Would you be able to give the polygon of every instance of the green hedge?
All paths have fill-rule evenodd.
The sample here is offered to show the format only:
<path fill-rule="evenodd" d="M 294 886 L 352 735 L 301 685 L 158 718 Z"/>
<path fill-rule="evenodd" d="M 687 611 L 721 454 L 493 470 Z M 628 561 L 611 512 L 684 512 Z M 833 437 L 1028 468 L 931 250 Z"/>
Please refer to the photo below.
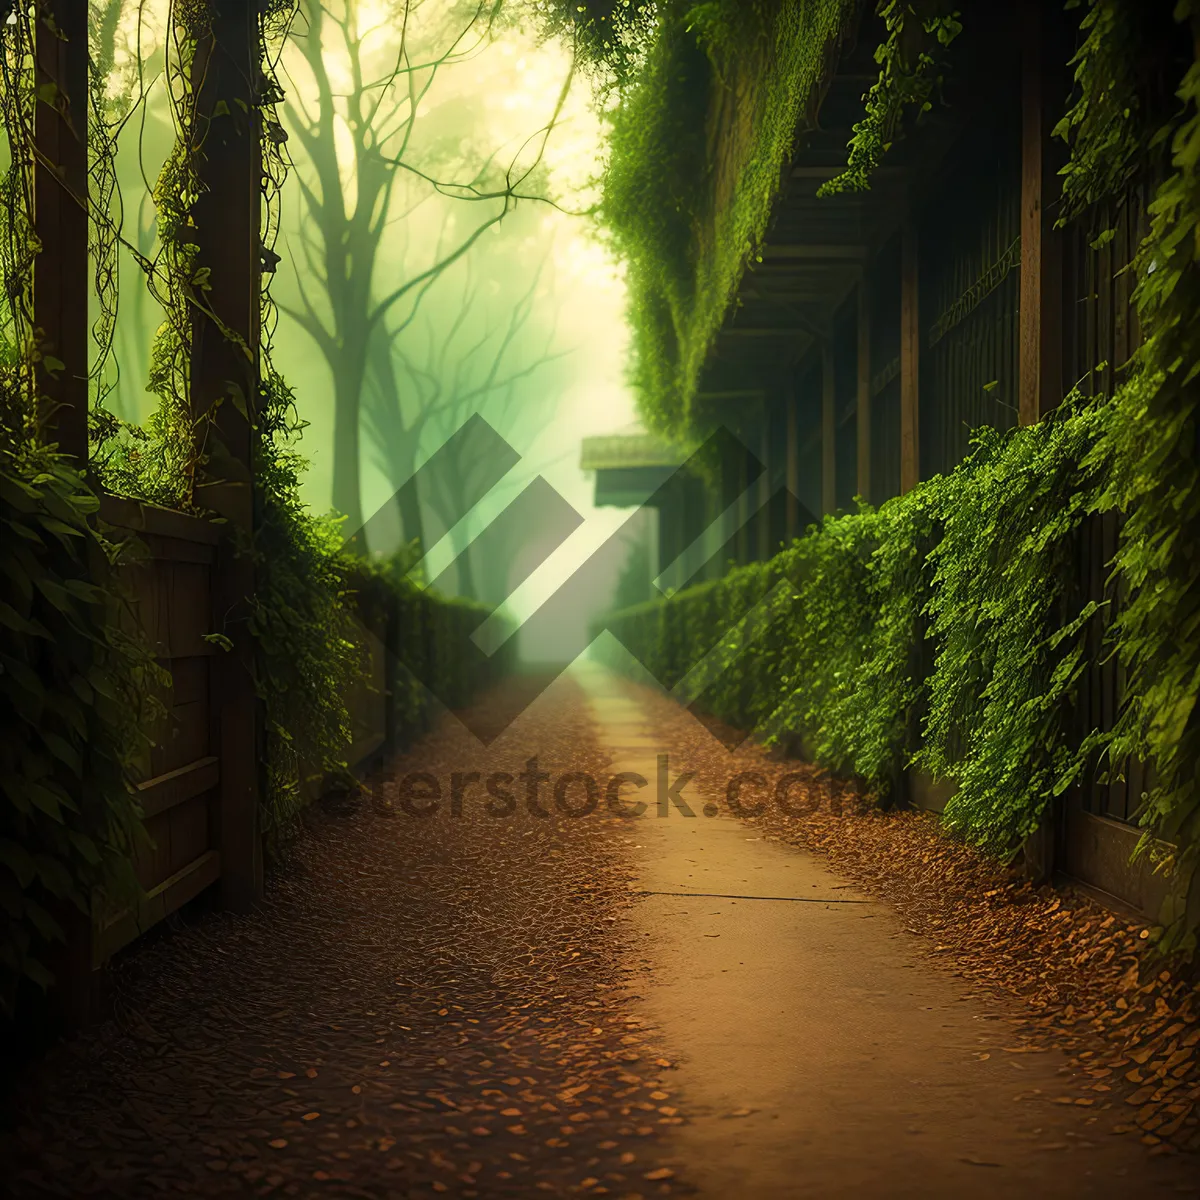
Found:
<path fill-rule="evenodd" d="M 950 475 L 935 478 L 880 506 L 828 517 L 769 561 L 736 568 L 723 578 L 611 616 L 605 624 L 662 684 L 671 687 L 707 652 L 719 645 L 726 669 L 696 703 L 732 726 L 757 730 L 772 741 L 799 741 L 818 764 L 863 777 L 882 800 L 894 795 L 902 772 L 912 762 L 959 783 L 945 814 L 946 824 L 992 850 L 1008 851 L 1036 827 L 1048 803 L 1074 780 L 1105 741 L 1099 730 L 1080 741 L 1071 722 L 1071 698 L 1082 670 L 1089 623 L 1100 618 L 1098 606 L 1075 590 L 1073 564 L 1081 528 L 1100 500 L 1105 476 L 1092 455 L 1109 409 L 1067 409 L 1038 425 L 1002 433 L 983 429 L 973 455 Z M 789 585 L 774 599 L 774 620 L 750 650 L 716 638 L 780 582 Z"/>
<path fill-rule="evenodd" d="M 427 692 L 400 664 L 409 664 L 450 707 L 461 706 L 508 665 L 504 652 L 490 660 L 468 655 L 469 633 L 490 611 L 476 604 L 429 593 L 407 578 L 414 556 L 407 547 L 386 561 L 369 561 L 346 552 L 341 517 L 314 514 L 300 498 L 300 484 L 306 464 L 289 435 L 263 438 L 256 449 L 257 509 L 254 538 L 242 546 L 255 560 L 255 587 L 249 628 L 255 643 L 258 694 L 263 702 L 266 726 L 262 823 L 269 850 L 292 825 L 311 790 L 302 786 L 305 773 L 320 779 L 348 778 L 352 733 L 346 699 L 371 666 L 364 630 L 389 643 L 387 737 L 402 742 L 427 726 Z M 291 406 L 291 393 L 277 376 L 266 380 L 267 417 Z"/>
<path fill-rule="evenodd" d="M 883 804 L 898 797 L 903 770 L 914 765 L 958 785 L 943 814 L 946 827 L 994 853 L 1009 854 L 1037 827 L 1051 802 L 1092 771 L 1117 771 L 1130 755 L 1153 765 L 1159 781 L 1140 797 L 1139 817 L 1148 834 L 1174 844 L 1173 890 L 1163 911 L 1163 949 L 1193 949 L 1197 927 L 1196 830 L 1191 799 L 1197 774 L 1193 672 L 1195 635 L 1194 568 L 1179 569 L 1169 588 L 1156 583 L 1191 518 L 1149 525 L 1142 511 L 1127 520 L 1108 595 L 1125 597 L 1114 615 L 1081 587 L 1078 557 L 1088 523 L 1117 507 L 1133 472 L 1118 452 L 1133 437 L 1129 410 L 1138 397 L 1162 395 L 1161 383 L 1136 374 L 1114 400 L 1081 407 L 1073 400 L 1035 426 L 1006 431 L 979 430 L 973 454 L 951 474 L 932 479 L 879 507 L 828 517 L 767 562 L 734 568 L 723 578 L 611 615 L 604 623 L 662 685 L 671 688 L 713 649 L 724 672 L 694 701 L 697 707 L 738 728 L 756 730 L 770 742 L 791 745 L 829 769 L 862 777 Z M 1124 704 L 1115 729 L 1088 728 L 1074 706 L 1078 684 L 1096 656 L 1118 654 L 1127 671 Z M 748 649 L 719 631 L 732 629 L 751 606 L 769 595 L 775 612 L 765 634 Z"/>

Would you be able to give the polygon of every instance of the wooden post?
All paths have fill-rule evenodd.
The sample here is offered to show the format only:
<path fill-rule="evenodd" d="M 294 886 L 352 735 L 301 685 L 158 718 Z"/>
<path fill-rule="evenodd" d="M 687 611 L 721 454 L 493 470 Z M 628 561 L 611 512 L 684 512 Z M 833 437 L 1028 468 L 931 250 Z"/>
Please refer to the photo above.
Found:
<path fill-rule="evenodd" d="M 1060 106 L 1047 79 L 1045 7 L 1036 0 L 1024 0 L 1022 7 L 1022 155 L 1018 418 L 1022 426 L 1035 423 L 1062 399 L 1061 339 L 1061 240 L 1054 229 L 1049 210 L 1058 179 L 1051 157 L 1053 120 Z"/>
<path fill-rule="evenodd" d="M 823 514 L 835 512 L 836 506 L 836 402 L 833 346 L 831 338 L 824 338 L 821 344 L 821 454 L 822 474 L 821 493 Z"/>
<path fill-rule="evenodd" d="M 80 470 L 87 468 L 88 363 L 87 128 L 88 103 L 87 6 L 77 0 L 40 0 L 32 22 L 36 97 L 34 103 L 33 227 L 41 247 L 34 260 L 32 273 L 33 337 L 41 357 L 35 372 L 36 418 L 46 439 L 71 456 Z M 47 1011 L 70 1028 L 83 1028 L 95 1019 L 98 979 L 93 962 L 94 933 L 92 918 L 65 902 L 52 912 L 65 932 L 65 943 L 48 946 L 47 962 L 56 982 Z"/>
<path fill-rule="evenodd" d="M 82 0 L 40 0 L 34 20 L 36 99 L 34 103 L 34 141 L 36 149 L 33 185 L 33 225 L 42 248 L 35 258 L 33 270 L 33 320 L 42 358 L 35 378 L 48 438 L 86 467 L 88 450 L 87 423 L 88 395 L 88 223 L 87 219 L 88 11 Z"/>
<path fill-rule="evenodd" d="M 239 0 L 209 0 L 211 28 L 199 39 L 192 72 L 197 92 L 195 136 L 201 191 L 193 207 L 198 267 L 208 270 L 209 289 L 202 295 L 212 314 L 198 308 L 192 329 L 191 402 L 204 456 L 195 491 L 198 504 L 219 514 L 244 538 L 253 534 L 254 520 L 252 419 L 257 400 L 260 315 L 260 123 L 256 97 L 258 4 Z M 253 684 L 254 644 L 247 627 L 248 601 L 256 586 L 252 559 L 236 553 L 233 537 L 224 538 L 214 570 L 213 595 L 217 629 L 232 641 L 233 649 L 214 655 L 212 679 L 215 741 L 221 760 L 219 812 L 222 904 L 241 912 L 251 908 L 262 892 L 262 858 L 258 816 L 263 720 Z"/>
<path fill-rule="evenodd" d="M 794 382 L 790 382 L 785 394 L 786 412 L 786 513 L 785 517 L 786 537 L 789 543 L 800 534 L 799 493 L 799 448 L 797 398 Z"/>
<path fill-rule="evenodd" d="M 920 477 L 919 450 L 919 365 L 920 347 L 919 324 L 919 265 L 916 227 L 910 220 L 905 223 L 902 232 L 900 383 L 901 449 L 900 489 L 902 494 L 916 485 Z"/>
<path fill-rule="evenodd" d="M 865 500 L 869 502 L 871 498 L 871 336 L 869 298 L 866 279 L 859 281 L 857 297 L 856 405 L 857 447 L 857 493 Z"/>

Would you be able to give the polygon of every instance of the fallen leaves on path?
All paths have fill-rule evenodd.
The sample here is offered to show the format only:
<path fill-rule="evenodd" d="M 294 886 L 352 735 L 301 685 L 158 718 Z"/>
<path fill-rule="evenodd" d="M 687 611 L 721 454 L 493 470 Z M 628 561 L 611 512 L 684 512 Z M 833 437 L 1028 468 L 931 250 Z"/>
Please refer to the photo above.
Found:
<path fill-rule="evenodd" d="M 648 1028 L 628 1032 L 639 955 L 631 955 L 623 923 L 606 920 L 632 903 L 623 886 L 630 870 L 616 819 L 568 820 L 551 810 L 543 819 L 523 810 L 502 821 L 474 812 L 419 819 L 400 813 L 396 780 L 411 771 L 430 771 L 448 784 L 452 772 L 521 772 L 532 754 L 546 771 L 604 771 L 587 712 L 571 680 L 561 680 L 487 750 L 451 718 L 380 773 L 359 805 L 315 812 L 252 915 L 207 912 L 173 921 L 112 967 L 116 1018 L 56 1050 L 30 1072 L 13 1107 L 16 1128 L 0 1136 L 0 1169 L 8 1195 L 159 1197 L 180 1194 L 255 1196 L 478 1196 L 680 1194 L 687 1190 L 661 1162 L 658 1127 L 645 1124 L 669 1067 Z"/>

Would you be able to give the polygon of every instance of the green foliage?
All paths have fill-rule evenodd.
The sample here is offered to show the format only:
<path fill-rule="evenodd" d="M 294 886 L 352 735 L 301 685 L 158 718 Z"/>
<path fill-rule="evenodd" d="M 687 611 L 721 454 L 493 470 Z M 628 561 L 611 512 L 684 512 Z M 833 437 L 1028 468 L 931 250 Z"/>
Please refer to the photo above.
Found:
<path fill-rule="evenodd" d="M 956 779 L 960 790 L 946 811 L 947 824 L 989 848 L 1005 852 L 1036 826 L 1046 806 L 1099 757 L 1112 771 L 1131 757 L 1149 764 L 1154 782 L 1142 799 L 1143 847 L 1161 838 L 1176 886 L 1164 914 L 1163 949 L 1194 950 L 1200 921 L 1200 658 L 1200 325 L 1200 64 L 1200 10 L 1195 1 L 1087 0 L 1074 67 L 1076 90 L 1056 131 L 1071 146 L 1058 222 L 1104 219 L 1135 182 L 1157 181 L 1149 231 L 1133 263 L 1142 340 L 1111 402 L 1086 409 L 1071 403 L 1053 419 L 1004 435 L 985 432 L 968 463 L 875 510 L 829 519 L 768 564 L 739 568 L 722 580 L 619 614 L 612 626 L 662 682 L 683 678 L 715 629 L 726 629 L 773 580 L 786 580 L 796 596 L 752 654 L 737 656 L 735 638 L 719 657 L 732 668 L 702 696 L 703 707 L 734 724 L 799 737 L 820 763 L 863 775 L 883 794 L 909 761 Z M 631 263 L 639 385 L 652 421 L 686 427 L 693 372 L 733 293 L 704 285 L 738 277 L 714 274 L 703 241 L 737 205 L 720 203 L 721 153 L 738 131 L 713 120 L 715 83 L 737 76 L 728 50 L 768 76 L 753 49 L 752 20 L 736 26 L 718 3 L 664 14 L 643 70 L 623 97 L 615 122 L 609 214 L 617 242 Z M 889 35 L 876 54 L 882 69 L 852 143 L 849 170 L 825 190 L 862 186 L 910 109 L 927 109 L 958 22 L 947 4 L 889 1 L 880 5 Z M 1098 607 L 1075 589 L 1074 549 L 1084 520 L 1110 510 L 1124 518 L 1112 589 L 1121 599 L 1104 653 L 1116 655 L 1126 675 L 1125 700 L 1114 732 L 1072 728 L 1071 705 Z M 670 203 L 651 213 L 650 164 L 661 167 Z M 703 126 L 704 147 L 687 138 Z M 734 237 L 732 262 L 746 246 Z M 819 73 L 803 75 L 810 93 Z M 633 127 L 623 147 L 621 121 Z"/>
<path fill-rule="evenodd" d="M 51 981 L 44 957 L 52 942 L 63 939 L 62 919 L 70 907 L 90 914 L 95 891 L 118 897 L 134 886 L 129 859 L 140 833 L 140 813 L 129 777 L 150 746 L 146 731 L 162 710 L 156 698 L 164 681 L 127 605 L 115 568 L 131 550 L 108 541 L 95 527 L 96 497 L 66 460 L 50 451 L 30 448 L 0 456 L 0 684 L 0 791 L 0 1008 L 10 1007 L 22 975 L 44 986 Z"/>
<path fill-rule="evenodd" d="M 822 196 L 868 189 L 871 174 L 900 132 L 905 115 L 915 110 L 919 115 L 932 110 L 934 96 L 941 87 L 944 53 L 961 31 L 960 14 L 943 0 L 880 0 L 876 8 L 885 21 L 887 37 L 875 50 L 875 61 L 880 64 L 880 75 L 865 97 L 866 116 L 853 127 L 846 171 L 825 183 L 817 193 Z"/>
<path fill-rule="evenodd" d="M 692 403 L 700 370 L 746 266 L 757 254 L 785 164 L 793 151 L 796 135 L 834 52 L 857 12 L 855 0 L 712 0 L 701 4 L 665 0 L 641 49 L 636 70 L 618 88 L 611 119 L 610 159 L 604 182 L 602 217 L 617 251 L 627 263 L 633 345 L 632 375 L 644 416 L 654 428 L 679 434 L 693 421 Z"/>
<path fill-rule="evenodd" d="M 300 499 L 299 486 L 305 463 L 290 445 L 297 431 L 291 422 L 292 396 L 278 376 L 263 382 L 264 425 L 267 435 L 260 441 L 256 467 L 259 502 L 251 552 L 255 562 L 255 592 L 251 598 L 249 630 L 255 641 L 257 689 L 265 707 L 266 735 L 262 826 L 270 847 L 276 845 L 304 804 L 303 784 L 307 776 L 319 777 L 345 770 L 351 735 L 346 699 L 356 677 L 365 670 L 366 652 L 354 624 L 355 608 L 350 579 L 354 564 L 343 552 L 339 520 L 313 515 Z"/>
<path fill-rule="evenodd" d="M 934 572 L 927 610 L 932 617 L 929 635 L 936 650 L 922 748 L 916 758 L 936 776 L 954 777 L 960 789 L 945 811 L 945 823 L 991 850 L 1009 850 L 1035 829 L 1049 801 L 1078 780 L 1092 749 L 1105 740 L 1098 729 L 1078 737 L 1072 725 L 1072 702 L 1078 680 L 1087 663 L 1085 638 L 1099 605 L 1080 596 L 1075 565 L 1081 525 L 1095 507 L 1105 479 L 1101 463 L 1091 457 L 1099 422 L 1096 409 L 1073 413 L 1069 404 L 1039 424 L 1008 435 L 981 429 L 978 448 L 967 465 L 949 478 L 932 481 L 930 488 L 950 491 L 942 506 L 944 534 L 928 556 Z"/>
<path fill-rule="evenodd" d="M 1073 60 L 1075 91 L 1068 108 L 1053 132 L 1071 147 L 1070 159 L 1063 169 L 1062 199 L 1058 219 L 1060 226 L 1119 196 L 1139 177 L 1153 177 L 1163 164 L 1164 141 L 1153 137 L 1175 106 L 1174 82 L 1187 66 L 1187 50 L 1172 14 L 1173 4 L 1159 0 L 1087 0 L 1087 10 L 1080 21 L 1081 41 Z M 1067 7 L 1081 8 L 1081 0 L 1071 0 Z"/>
<path fill-rule="evenodd" d="M 32 315 L 32 272 L 38 246 L 32 220 L 34 159 L 32 134 L 35 99 L 31 66 L 32 32 L 31 13 L 18 9 L 0 28 L 0 121 L 3 125 L 4 170 L 0 173 L 0 449 L 11 454 L 36 435 L 38 420 L 35 381 L 42 355 Z"/>
<path fill-rule="evenodd" d="M 585 0 L 535 0 L 532 6 L 547 34 L 554 36 L 569 35 L 583 64 L 598 73 L 601 89 L 627 84 L 641 64 L 646 46 L 652 36 L 659 7 L 657 0 Z"/>
<path fill-rule="evenodd" d="M 39 395 L 41 378 L 64 365 L 45 353 L 32 316 L 32 267 L 40 247 L 32 227 L 33 123 L 32 10 L 19 9 L 0 28 L 0 113 L 8 158 L 0 182 L 0 526 L 0 727 L 0 968 L 0 1009 L 10 1010 L 22 977 L 49 984 L 48 952 L 64 935 L 63 923 L 72 910 L 90 914 L 97 891 L 118 895 L 133 885 L 129 857 L 140 831 L 139 811 L 128 779 L 149 744 L 144 732 L 162 709 L 156 698 L 163 679 L 130 614 L 116 567 L 134 548 L 109 542 L 96 528 L 97 499 L 80 474 L 43 442 L 45 406 Z"/>
<path fill-rule="evenodd" d="M 203 133 L 197 118 L 193 62 L 198 45 L 208 31 L 208 6 L 200 0 L 185 0 L 172 6 L 170 47 L 166 62 L 166 83 L 176 137 L 155 184 L 153 194 L 161 249 L 153 262 L 135 255 L 147 286 L 166 314 L 153 339 L 146 389 L 159 399 L 144 429 L 123 422 L 97 403 L 89 421 L 90 456 L 105 487 L 169 507 L 190 509 L 199 456 L 189 380 L 193 325 L 198 311 L 209 311 L 207 271 L 197 268 L 198 249 L 192 207 L 202 187 L 197 170 L 198 144 Z M 91 214 L 93 253 L 97 261 L 98 297 L 102 324 L 112 325 L 116 318 L 116 238 L 111 213 L 97 207 Z M 89 123 L 91 175 L 111 174 L 106 201 L 116 194 L 114 130 L 106 120 L 102 105 L 93 98 Z M 92 89 L 102 94 L 105 84 L 92 63 Z M 110 257 L 106 285 L 101 271 Z"/>
<path fill-rule="evenodd" d="M 1200 919 L 1200 606 L 1200 414 L 1197 409 L 1200 354 L 1200 157 L 1200 64 L 1193 59 L 1177 91 L 1181 109 L 1154 139 L 1169 153 L 1169 169 L 1150 207 L 1151 228 L 1138 254 L 1136 301 L 1144 340 L 1130 367 L 1129 378 L 1117 392 L 1096 456 L 1111 465 L 1113 480 L 1102 504 L 1127 514 L 1116 562 L 1131 596 L 1115 623 L 1116 646 L 1128 677 L 1128 701 L 1122 713 L 1111 756 L 1132 754 L 1151 762 L 1157 775 L 1141 816 L 1148 832 L 1177 847 L 1173 864 L 1180 886 L 1164 914 L 1167 947 L 1194 950 Z M 1176 8 L 1178 20 L 1190 22 L 1192 38 L 1200 38 L 1200 11 L 1191 0 L 1183 0 Z"/>
<path fill-rule="evenodd" d="M 1084 664 L 1084 637 L 1097 606 L 1070 592 L 1070 565 L 1080 525 L 1097 504 L 1104 475 L 1092 456 L 1101 423 L 1098 409 L 1084 409 L 1002 434 L 985 429 L 973 455 L 949 476 L 935 478 L 875 509 L 828 517 L 768 563 L 737 568 L 722 579 L 611 617 L 609 626 L 659 680 L 669 687 L 703 654 L 716 631 L 731 628 L 753 602 L 784 582 L 770 630 L 748 652 L 731 645 L 725 674 L 702 695 L 701 706 L 734 726 L 757 729 L 775 741 L 798 740 L 818 764 L 865 778 L 881 799 L 894 794 L 903 768 L 915 761 L 957 781 L 960 788 L 945 816 L 949 826 L 994 851 L 1010 851 L 1037 823 L 1046 804 L 1077 777 L 1087 756 L 1103 741 L 1098 730 L 1081 746 L 1071 725 L 1073 689 Z"/>
<path fill-rule="evenodd" d="M 144 775 L 153 731 L 165 714 L 159 697 L 170 681 L 145 644 L 121 579 L 138 543 L 112 544 L 97 526 L 98 499 L 77 472 L 42 442 L 37 401 L 39 371 L 55 369 L 42 355 L 31 320 L 30 281 L 38 246 L 29 217 L 32 197 L 30 18 L 26 12 L 0 28 L 1 114 L 10 155 L 0 186 L 0 510 L 6 536 L 0 540 L 0 713 L 6 733 L 0 748 L 0 1007 L 10 1006 L 22 976 L 48 984 L 47 952 L 72 908 L 87 916 L 136 898 L 131 856 L 144 835 L 133 781 Z M 256 589 L 247 599 L 256 652 L 256 681 L 266 714 L 263 828 L 275 843 L 296 814 L 306 775 L 344 771 L 351 738 L 346 698 L 364 671 L 359 585 L 369 576 L 400 637 L 419 639 L 438 691 L 462 703 L 482 681 L 461 654 L 465 629 L 479 622 L 479 611 L 425 594 L 402 577 L 403 565 L 373 571 L 344 553 L 337 520 L 311 515 L 298 498 L 303 463 L 293 443 L 301 428 L 289 392 L 270 366 L 270 300 L 264 289 L 266 319 L 255 450 L 256 506 L 254 533 L 240 549 L 255 560 Z M 155 191 L 164 250 L 159 261 L 139 263 L 168 316 L 155 341 L 149 382 L 161 403 L 145 429 L 122 422 L 103 408 L 101 387 L 90 415 L 91 471 L 104 488 L 153 502 L 192 510 L 198 444 L 187 384 L 194 310 L 206 303 L 206 279 L 196 270 L 190 211 L 197 189 L 191 60 L 208 8 L 197 0 L 175 6 L 169 78 L 178 137 Z M 105 204 L 113 200 L 112 128 L 103 109 L 103 88 L 94 75 L 89 130 L 92 154 L 93 240 L 100 314 L 96 329 L 102 368 L 114 320 L 116 230 Z M 292 0 L 271 0 L 262 13 L 263 118 L 269 129 L 278 92 L 267 44 L 281 35 L 296 8 Z M 280 138 L 267 137 L 263 153 L 268 236 L 279 225 L 274 209 L 284 171 Z M 424 721 L 425 692 L 408 678 L 396 680 L 398 733 L 408 732 Z M 227 645 L 224 630 L 210 638 Z"/>
<path fill-rule="evenodd" d="M 515 644 L 511 639 L 489 659 L 470 653 L 471 635 L 491 611 L 490 607 L 470 600 L 440 596 L 415 580 L 411 569 L 418 553 L 415 544 L 386 559 L 355 560 L 350 581 L 356 592 L 360 622 L 387 647 L 388 667 L 385 683 L 391 702 L 390 727 L 398 741 L 405 742 L 427 726 L 433 714 L 431 696 L 452 709 L 464 707 L 512 667 Z"/>

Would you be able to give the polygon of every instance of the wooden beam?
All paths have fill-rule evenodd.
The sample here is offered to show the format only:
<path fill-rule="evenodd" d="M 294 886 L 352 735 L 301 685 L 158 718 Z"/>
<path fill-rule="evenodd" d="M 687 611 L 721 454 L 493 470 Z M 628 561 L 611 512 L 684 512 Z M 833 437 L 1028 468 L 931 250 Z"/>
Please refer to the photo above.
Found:
<path fill-rule="evenodd" d="M 870 469 L 871 465 L 871 336 L 869 295 L 865 280 L 860 282 L 857 292 L 856 400 L 857 420 L 857 493 L 865 500 L 870 501 L 871 493 Z"/>
<path fill-rule="evenodd" d="M 197 308 L 192 330 L 191 404 L 204 457 L 195 491 L 197 503 L 220 514 L 243 538 L 253 535 L 254 414 L 258 399 L 260 312 L 261 121 L 254 83 L 259 77 L 257 58 L 257 4 L 238 0 L 209 0 L 209 26 L 198 41 L 192 71 L 197 95 L 195 139 L 200 192 L 193 206 L 198 267 L 208 269 L 207 309 Z M 232 640 L 233 649 L 213 657 L 213 743 L 220 757 L 218 817 L 222 904 L 237 911 L 249 910 L 262 894 L 262 859 L 258 812 L 263 754 L 263 715 L 254 689 L 255 657 L 248 621 L 256 581 L 252 559 L 235 551 L 233 536 L 219 546 L 212 587 L 215 629 Z"/>
<path fill-rule="evenodd" d="M 768 289 L 757 286 L 746 288 L 747 298 L 776 305 L 792 305 L 797 304 L 818 306 L 820 311 L 826 311 L 835 297 L 837 289 L 815 288 L 806 290 L 790 289 L 783 287 L 772 287 Z M 810 313 L 810 319 L 816 315 Z"/>
<path fill-rule="evenodd" d="M 843 174 L 847 167 L 843 164 L 837 165 L 798 164 L 792 168 L 788 176 L 794 180 L 823 182 Z M 908 174 L 907 168 L 900 166 L 892 166 L 880 165 L 871 170 L 871 184 L 898 184 L 904 182 Z M 836 198 L 837 203 L 853 202 L 869 203 L 871 199 L 870 193 L 846 193 Z"/>
<path fill-rule="evenodd" d="M 86 470 L 88 454 L 87 421 L 88 385 L 87 108 L 87 5 L 75 0 L 41 0 L 32 16 L 35 96 L 33 118 L 34 161 L 32 223 L 40 247 L 32 267 L 32 318 L 40 359 L 33 375 L 35 416 L 45 439 L 73 458 L 77 467 Z M 49 946 L 47 964 L 57 983 L 48 1002 L 70 1029 L 88 1026 L 96 1016 L 95 930 L 92 916 L 63 901 L 50 909 L 65 934 L 63 943 Z"/>
<path fill-rule="evenodd" d="M 822 513 L 833 513 L 836 509 L 836 420 L 834 359 L 832 339 L 825 339 L 821 345 L 821 477 Z"/>
<path fill-rule="evenodd" d="M 39 401 L 38 414 L 49 438 L 84 468 L 87 462 L 88 354 L 88 220 L 87 216 L 88 8 L 78 0 L 40 0 L 34 19 L 35 60 L 33 224 L 41 248 L 33 265 L 33 318 L 42 356 L 35 378 Z"/>
<path fill-rule="evenodd" d="M 743 280 L 743 289 L 746 298 L 764 305 L 769 309 L 784 313 L 791 320 L 783 327 L 791 330 L 798 329 L 815 338 L 827 336 L 827 322 L 802 311 L 794 306 L 772 297 L 769 291 L 761 291 L 751 276 Z M 765 316 L 766 323 L 761 325 L 733 325 L 731 329 L 773 330 L 779 328 L 771 320 L 770 316 Z M 827 297 L 822 309 L 822 315 L 834 307 Z M 752 318 L 764 320 L 764 313 L 751 311 Z M 745 315 L 749 307 L 743 298 L 743 307 L 739 315 Z"/>
<path fill-rule="evenodd" d="M 723 327 L 720 331 L 721 336 L 725 337 L 746 338 L 790 338 L 796 336 L 797 328 L 794 324 L 786 326 L 741 326 L 735 325 Z"/>
<path fill-rule="evenodd" d="M 835 292 L 846 287 L 855 281 L 861 264 L 826 260 L 808 260 L 780 258 L 753 264 L 744 277 L 746 281 L 757 282 L 766 281 L 775 283 L 784 282 L 794 287 L 824 292 Z"/>
<path fill-rule="evenodd" d="M 1018 418 L 1022 425 L 1034 424 L 1062 399 L 1061 320 L 1061 239 L 1053 227 L 1050 209 L 1057 188 L 1058 176 L 1051 158 L 1053 121 L 1060 108 L 1058 92 L 1049 82 L 1046 48 L 1046 10 L 1038 0 L 1022 0 L 1022 152 Z"/>
<path fill-rule="evenodd" d="M 907 220 L 902 230 L 900 388 L 901 443 L 900 486 L 902 494 L 915 486 L 920 477 L 919 450 L 919 364 L 920 342 L 919 311 L 919 267 L 917 233 L 913 221 Z"/>
<path fill-rule="evenodd" d="M 215 787 L 219 783 L 220 763 L 216 756 L 205 756 L 184 766 L 137 784 L 137 793 L 144 819 L 148 820 Z"/>

